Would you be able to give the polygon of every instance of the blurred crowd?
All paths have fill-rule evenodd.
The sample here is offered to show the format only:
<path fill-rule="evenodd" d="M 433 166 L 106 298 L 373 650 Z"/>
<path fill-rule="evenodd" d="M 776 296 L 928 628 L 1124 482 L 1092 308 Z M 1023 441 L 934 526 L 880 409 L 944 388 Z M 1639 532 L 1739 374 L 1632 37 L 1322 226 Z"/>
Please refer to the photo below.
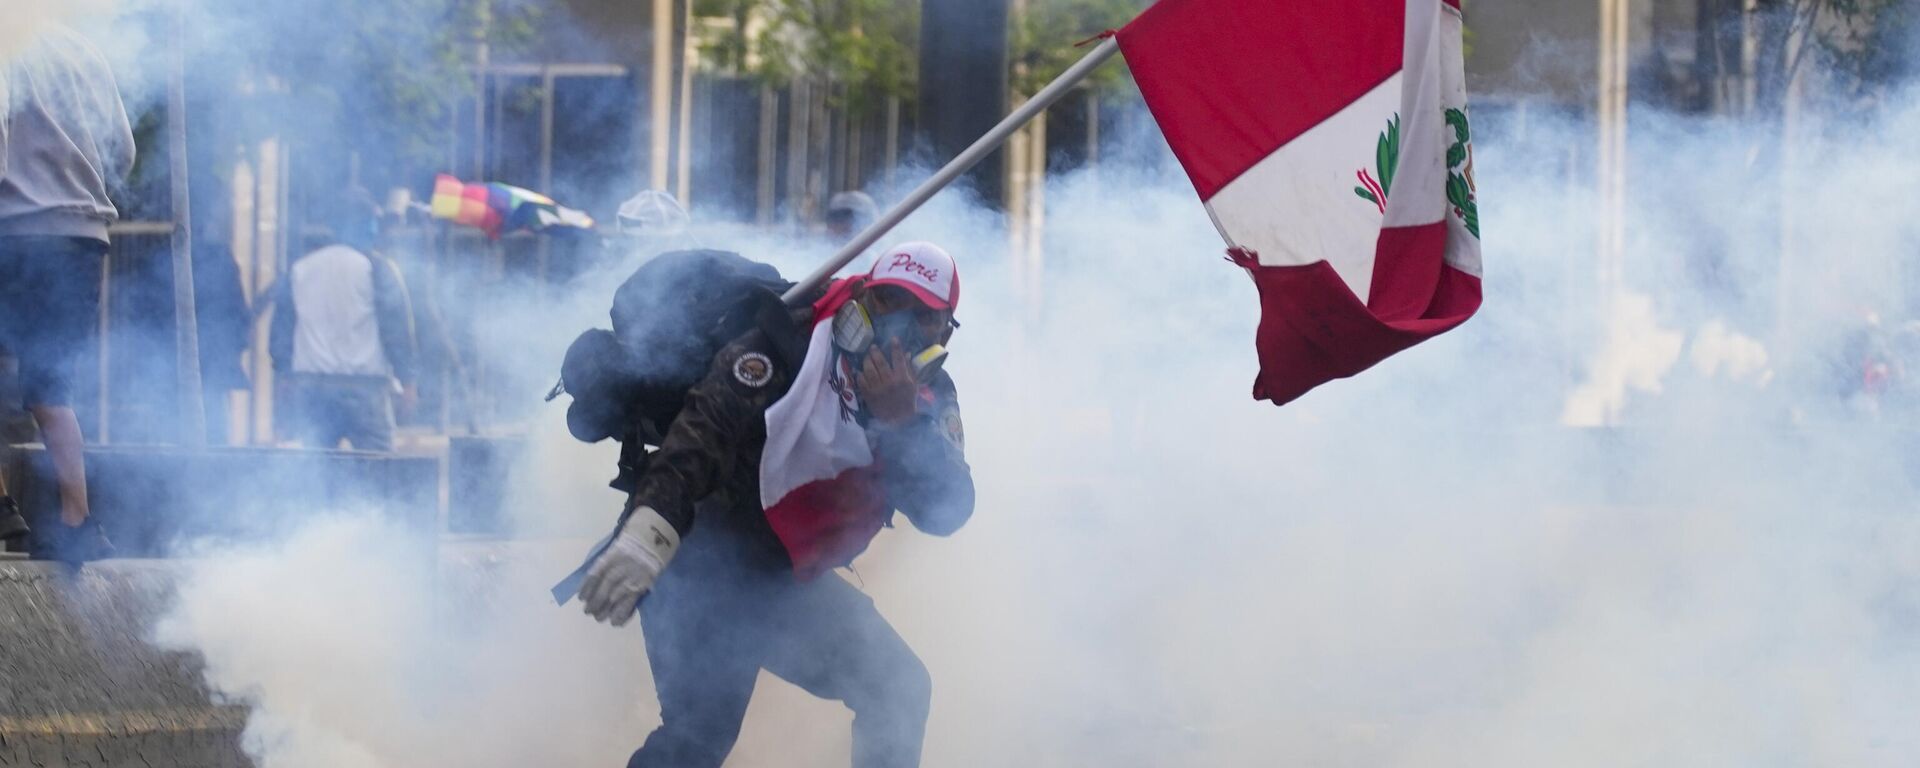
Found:
<path fill-rule="evenodd" d="M 8 62 L 0 87 L 0 336 L 0 433 L 7 445 L 41 444 L 44 452 L 10 450 L 0 472 L 0 538 L 8 549 L 78 561 L 110 555 L 113 545 L 90 513 L 84 448 L 104 430 L 108 345 L 118 367 L 135 372 L 137 392 L 113 393 L 147 398 L 158 425 L 116 430 L 116 442 L 185 442 L 174 386 L 175 300 L 170 248 L 156 248 L 133 270 L 110 262 L 137 152 L 134 132 L 108 60 L 81 35 L 56 27 L 41 33 L 30 50 Z M 467 289 L 464 277 L 433 270 L 430 252 L 444 246 L 449 228 L 406 189 L 390 190 L 384 201 L 352 185 L 308 202 L 276 279 L 253 291 L 222 228 L 197 203 L 191 260 L 206 444 L 225 447 L 243 432 L 251 445 L 374 452 L 395 451 L 397 426 L 409 423 L 428 433 L 454 425 L 478 432 L 476 382 L 469 302 L 455 302 L 450 316 L 441 297 Z M 688 213 L 670 193 L 645 189 L 621 206 L 613 226 L 563 235 L 577 271 L 638 249 L 653 253 L 693 247 Z M 835 242 L 845 243 L 877 219 L 879 207 L 865 192 L 845 191 L 829 199 L 816 226 Z M 28 483 L 48 466 L 58 496 L 59 524 L 50 530 L 38 515 L 25 515 L 5 482 Z M 271 364 L 273 397 L 270 435 L 250 432 L 250 409 L 238 395 L 256 387 L 253 366 Z M 255 328 L 268 328 L 265 361 L 254 357 Z M 103 324 L 115 311 L 118 324 L 109 336 Z M 423 389 L 432 403 L 423 413 Z"/>

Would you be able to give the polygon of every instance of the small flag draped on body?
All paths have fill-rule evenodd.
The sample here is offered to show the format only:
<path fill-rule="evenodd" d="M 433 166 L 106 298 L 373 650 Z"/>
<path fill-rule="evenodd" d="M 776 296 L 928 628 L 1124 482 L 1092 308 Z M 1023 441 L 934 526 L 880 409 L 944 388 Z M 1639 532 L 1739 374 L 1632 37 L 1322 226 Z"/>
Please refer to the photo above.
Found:
<path fill-rule="evenodd" d="M 430 202 L 431 213 L 435 218 L 481 229 L 489 238 L 497 239 L 505 233 L 522 230 L 541 232 L 558 229 L 592 230 L 594 220 L 583 212 L 562 207 L 546 196 L 518 187 L 496 183 L 463 183 L 454 177 L 443 174 L 436 177 L 434 192 Z"/>
<path fill-rule="evenodd" d="M 1465 322 L 1481 305 L 1479 229 L 1463 67 L 1461 0 L 1161 0 L 1116 35 L 1149 107 L 1229 245 L 1229 258 L 1252 274 L 1261 298 L 1262 314 L 1256 340 L 1261 367 L 1253 395 L 1283 405 L 1326 381 L 1355 375 L 1389 356 Z"/>

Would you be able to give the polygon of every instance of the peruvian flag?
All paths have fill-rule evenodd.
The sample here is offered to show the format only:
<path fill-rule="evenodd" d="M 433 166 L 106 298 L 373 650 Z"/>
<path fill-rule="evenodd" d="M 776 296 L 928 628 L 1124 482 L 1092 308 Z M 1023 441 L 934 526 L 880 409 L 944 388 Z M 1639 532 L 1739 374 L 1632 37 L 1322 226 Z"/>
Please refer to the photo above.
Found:
<path fill-rule="evenodd" d="M 853 359 L 837 350 L 833 340 L 833 318 L 853 297 L 854 288 L 868 277 L 837 281 L 815 305 L 815 319 L 804 360 L 788 392 L 765 411 L 767 435 L 760 466 L 761 504 L 771 529 L 787 551 L 797 576 L 805 581 L 833 568 L 847 565 L 865 549 L 893 515 L 880 483 L 878 464 L 863 428 L 854 417 L 862 406 L 851 384 L 854 374 Z"/>
<path fill-rule="evenodd" d="M 1253 276 L 1263 305 L 1257 340 L 1261 366 L 1253 396 L 1283 405 L 1324 382 L 1357 374 L 1395 353 L 1455 327 L 1471 316 L 1481 304 L 1481 258 L 1462 52 L 1460 0 L 1161 0 L 1118 33 L 1118 42 L 1154 115 L 1229 246 L 1230 258 Z"/>

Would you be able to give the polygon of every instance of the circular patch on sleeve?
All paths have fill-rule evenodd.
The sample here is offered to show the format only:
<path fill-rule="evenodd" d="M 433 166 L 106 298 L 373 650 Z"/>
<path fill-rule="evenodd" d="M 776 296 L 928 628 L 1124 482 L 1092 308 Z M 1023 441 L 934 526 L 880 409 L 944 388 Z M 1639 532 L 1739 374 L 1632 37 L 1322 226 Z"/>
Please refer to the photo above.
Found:
<path fill-rule="evenodd" d="M 743 385 L 754 388 L 765 387 L 772 377 L 773 369 L 770 359 L 766 355 L 756 352 L 750 352 L 739 356 L 733 368 L 733 376 Z"/>

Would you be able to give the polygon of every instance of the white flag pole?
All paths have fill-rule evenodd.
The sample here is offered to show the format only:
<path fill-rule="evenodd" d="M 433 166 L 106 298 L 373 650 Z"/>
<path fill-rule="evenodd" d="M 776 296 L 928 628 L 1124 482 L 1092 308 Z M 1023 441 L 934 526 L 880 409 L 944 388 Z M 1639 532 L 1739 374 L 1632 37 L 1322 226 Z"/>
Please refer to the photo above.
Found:
<path fill-rule="evenodd" d="M 961 153 L 851 241 L 830 260 L 786 292 L 782 299 L 792 306 L 821 286 L 925 203 L 1000 147 L 1021 127 L 1052 105 L 1119 51 L 1117 40 L 1109 37 L 1086 56 L 1037 93 L 986 134 Z"/>

